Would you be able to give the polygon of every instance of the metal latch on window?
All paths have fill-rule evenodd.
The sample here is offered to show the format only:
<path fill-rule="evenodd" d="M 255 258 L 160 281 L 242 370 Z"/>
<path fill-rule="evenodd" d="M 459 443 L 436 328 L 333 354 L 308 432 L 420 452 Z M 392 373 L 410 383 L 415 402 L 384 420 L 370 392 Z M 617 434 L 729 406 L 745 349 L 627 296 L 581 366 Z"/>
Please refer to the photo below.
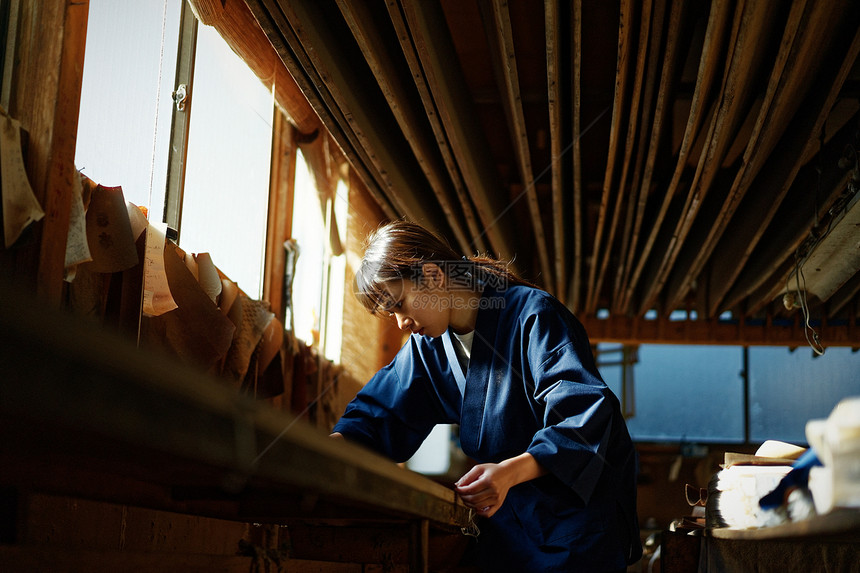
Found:
<path fill-rule="evenodd" d="M 177 88 L 173 93 L 173 101 L 175 102 L 177 111 L 184 111 L 185 107 L 185 103 L 187 98 L 187 88 L 186 84 L 180 84 Z"/>

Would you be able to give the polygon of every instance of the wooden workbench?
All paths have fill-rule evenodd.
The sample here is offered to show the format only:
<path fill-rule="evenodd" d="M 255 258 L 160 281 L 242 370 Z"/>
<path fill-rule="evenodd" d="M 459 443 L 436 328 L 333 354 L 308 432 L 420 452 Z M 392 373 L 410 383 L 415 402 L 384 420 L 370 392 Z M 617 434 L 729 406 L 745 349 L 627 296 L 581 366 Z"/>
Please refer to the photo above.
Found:
<path fill-rule="evenodd" d="M 131 553 L 74 540 L 50 545 L 60 534 L 44 534 L 45 524 L 37 519 L 38 507 L 47 516 L 67 507 L 67 521 L 79 519 L 81 506 L 96 504 L 90 511 L 125 516 L 117 528 L 127 528 L 129 511 L 159 511 L 158 520 L 174 520 L 168 529 L 189 518 L 208 520 L 206 527 L 228 524 L 263 528 L 265 534 L 240 534 L 248 553 L 239 560 L 234 547 L 224 552 L 222 565 L 235 564 L 236 570 L 245 570 L 259 548 L 277 549 L 279 557 L 293 560 L 290 570 L 323 570 L 320 564 L 384 564 L 390 570 L 448 570 L 465 544 L 460 528 L 469 523 L 469 512 L 450 489 L 353 444 L 334 439 L 286 413 L 242 395 L 227 381 L 208 376 L 169 356 L 148 353 L 80 317 L 42 310 L 31 298 L 4 290 L 0 295 L 0 477 L 1 502 L 17 514 L 0 525 L 0 570 L 24 569 L 53 555 L 62 570 L 86 570 L 87 564 L 132 561 L 144 568 L 189 570 L 188 560 L 181 568 L 177 557 L 141 551 Z M 185 553 L 200 553 L 191 546 Z"/>

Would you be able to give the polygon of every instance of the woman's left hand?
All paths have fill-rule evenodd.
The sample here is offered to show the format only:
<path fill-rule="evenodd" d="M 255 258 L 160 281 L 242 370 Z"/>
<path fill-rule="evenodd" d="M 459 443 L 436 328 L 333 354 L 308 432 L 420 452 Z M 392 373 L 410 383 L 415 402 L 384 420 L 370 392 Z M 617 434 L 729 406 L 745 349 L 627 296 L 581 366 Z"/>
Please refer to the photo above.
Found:
<path fill-rule="evenodd" d="M 501 506 L 505 499 L 509 489 L 516 483 L 512 481 L 511 470 L 501 464 L 488 463 L 475 466 L 454 484 L 458 494 L 466 506 L 475 509 L 478 514 L 484 517 L 491 517 Z"/>
<path fill-rule="evenodd" d="M 546 469 L 538 463 L 530 453 L 524 453 L 518 456 L 505 460 L 499 463 L 488 463 L 476 465 L 455 483 L 456 491 L 466 506 L 475 509 L 480 516 L 490 517 L 497 512 L 502 505 L 510 488 L 518 484 L 541 476 L 547 473 Z"/>

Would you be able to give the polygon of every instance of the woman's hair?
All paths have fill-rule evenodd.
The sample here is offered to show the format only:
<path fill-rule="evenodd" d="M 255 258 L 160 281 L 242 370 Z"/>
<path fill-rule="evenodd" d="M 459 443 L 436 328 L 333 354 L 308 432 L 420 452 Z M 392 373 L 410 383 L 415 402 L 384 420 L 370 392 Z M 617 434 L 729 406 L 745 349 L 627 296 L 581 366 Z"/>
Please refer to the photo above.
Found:
<path fill-rule="evenodd" d="M 440 267 L 448 278 L 449 284 L 456 284 L 464 288 L 478 289 L 488 284 L 497 288 L 501 285 L 530 284 L 513 273 L 504 262 L 485 256 L 465 257 L 459 254 L 440 236 L 417 224 L 404 220 L 397 220 L 382 225 L 368 236 L 362 261 L 355 275 L 355 293 L 360 302 L 372 313 L 391 304 L 390 297 L 384 287 L 391 281 L 410 280 L 417 283 L 423 279 L 423 264 L 433 263 Z"/>

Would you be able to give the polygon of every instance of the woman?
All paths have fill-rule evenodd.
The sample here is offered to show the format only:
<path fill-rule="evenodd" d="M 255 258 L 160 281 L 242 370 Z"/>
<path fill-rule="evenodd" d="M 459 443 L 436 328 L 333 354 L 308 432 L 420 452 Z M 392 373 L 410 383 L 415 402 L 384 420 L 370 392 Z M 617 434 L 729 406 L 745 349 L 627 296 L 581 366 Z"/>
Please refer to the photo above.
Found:
<path fill-rule="evenodd" d="M 372 313 L 393 316 L 400 328 L 413 334 L 391 363 L 376 374 L 349 405 L 332 433 L 365 445 L 399 462 L 409 459 L 437 423 L 459 424 L 462 450 L 478 463 L 454 484 L 459 497 L 483 519 L 475 548 L 479 565 L 488 571 L 621 571 L 641 556 L 636 509 L 636 455 L 617 400 L 599 376 L 584 328 L 570 312 L 551 295 L 522 281 L 497 261 L 482 257 L 462 258 L 444 241 L 417 224 L 397 220 L 372 233 L 355 280 L 357 297 Z"/>

